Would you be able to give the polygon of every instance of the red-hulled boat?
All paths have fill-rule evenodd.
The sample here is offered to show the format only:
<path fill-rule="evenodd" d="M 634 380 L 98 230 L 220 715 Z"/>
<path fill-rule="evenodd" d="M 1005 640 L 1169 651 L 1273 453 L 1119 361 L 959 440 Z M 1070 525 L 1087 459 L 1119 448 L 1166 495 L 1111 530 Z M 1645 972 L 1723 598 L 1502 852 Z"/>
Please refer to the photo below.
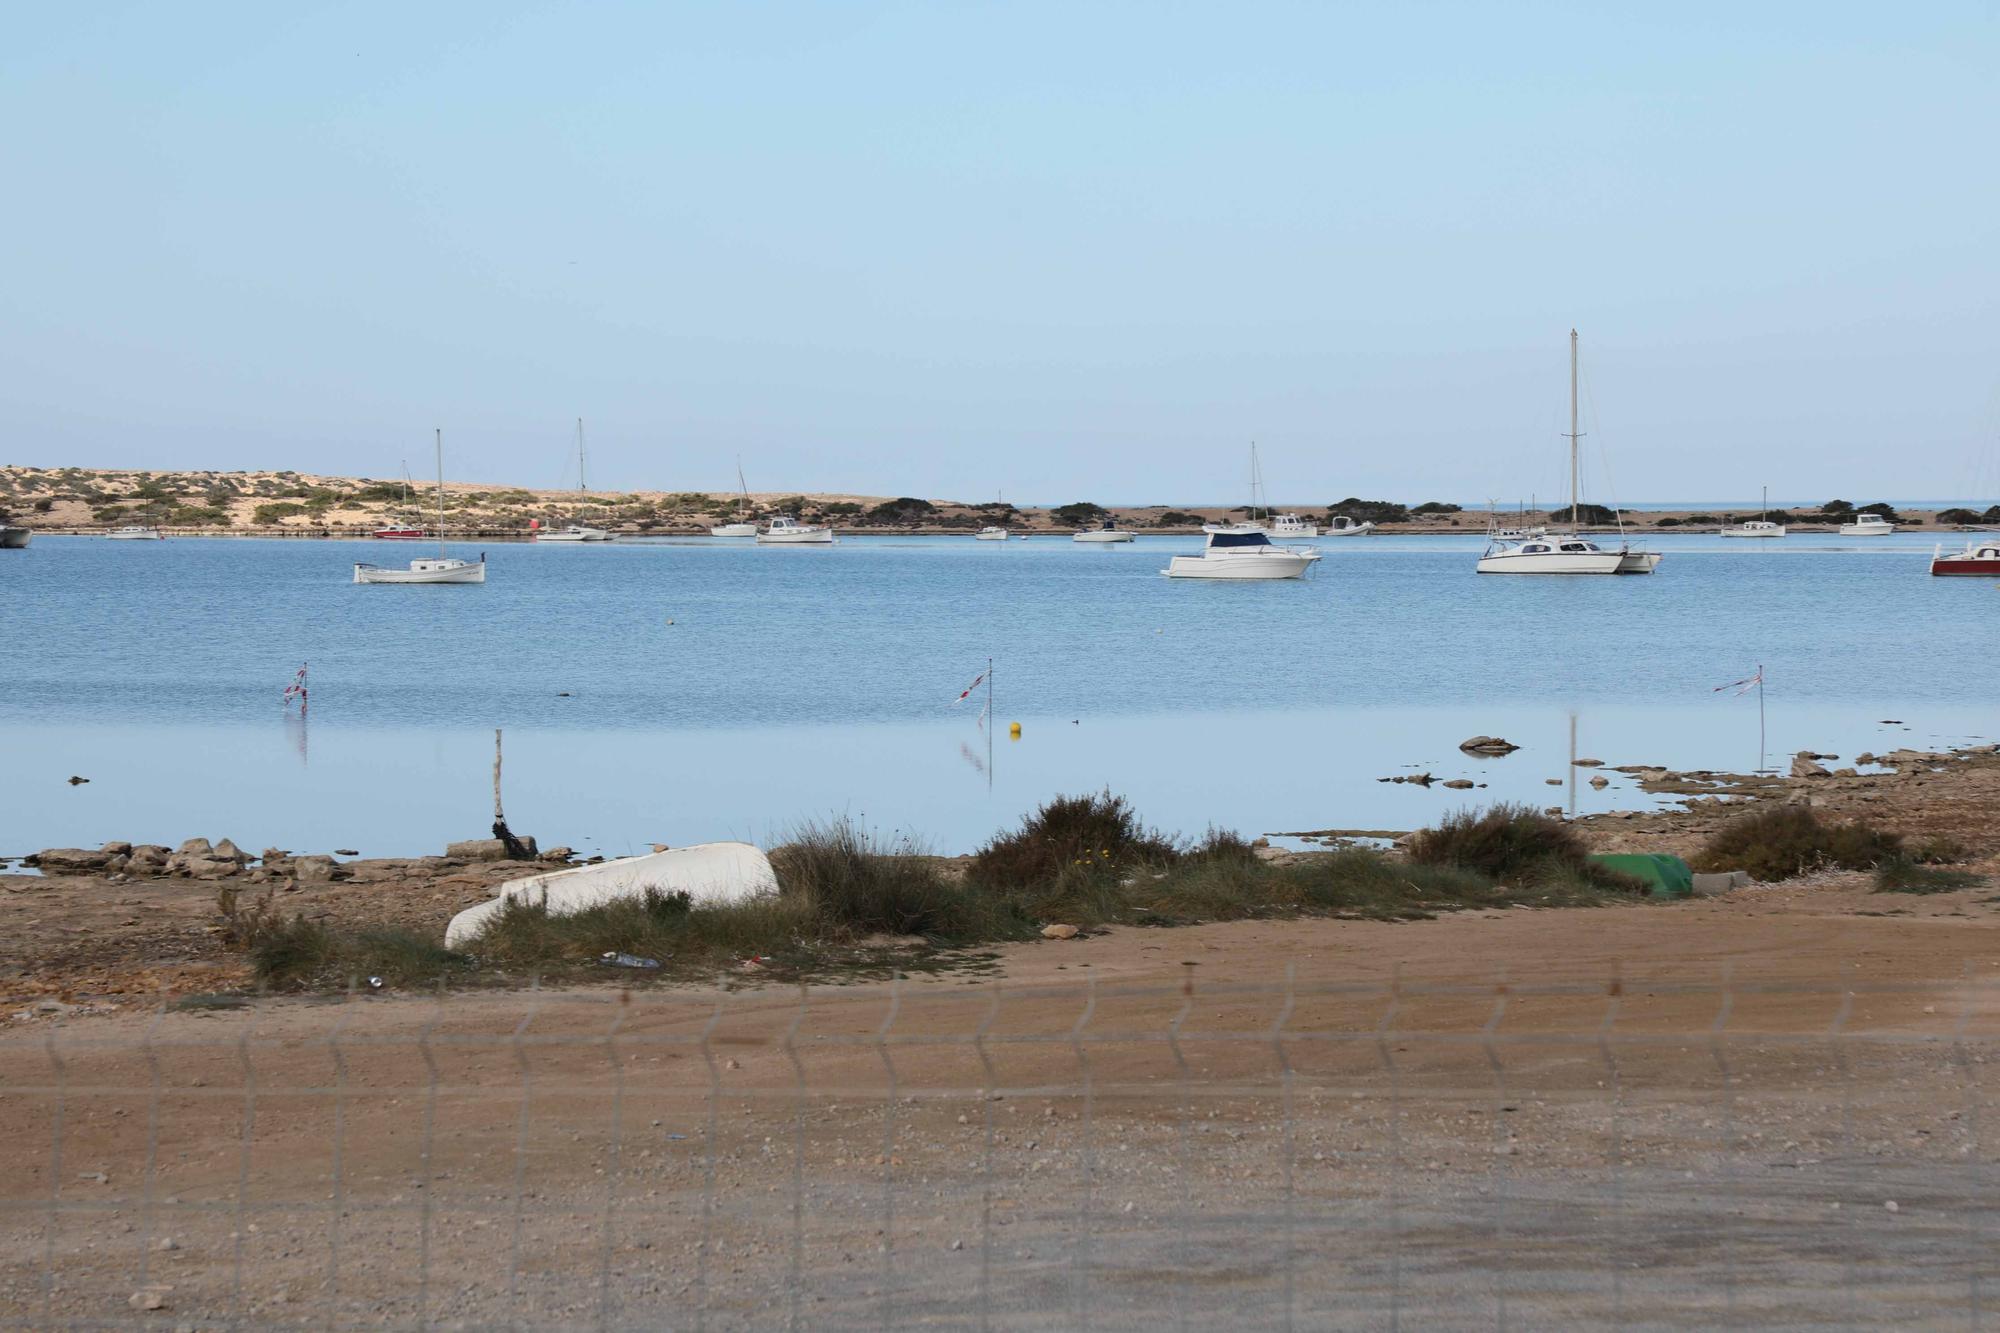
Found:
<path fill-rule="evenodd" d="M 1974 576 L 2000 579 L 2000 536 L 1991 536 L 1970 541 L 1964 550 L 1946 555 L 1940 546 L 1935 550 L 1930 573 L 1935 576 Z"/>
<path fill-rule="evenodd" d="M 373 537 L 377 539 L 394 540 L 424 540 L 430 535 L 423 528 L 382 528 L 374 531 Z"/>

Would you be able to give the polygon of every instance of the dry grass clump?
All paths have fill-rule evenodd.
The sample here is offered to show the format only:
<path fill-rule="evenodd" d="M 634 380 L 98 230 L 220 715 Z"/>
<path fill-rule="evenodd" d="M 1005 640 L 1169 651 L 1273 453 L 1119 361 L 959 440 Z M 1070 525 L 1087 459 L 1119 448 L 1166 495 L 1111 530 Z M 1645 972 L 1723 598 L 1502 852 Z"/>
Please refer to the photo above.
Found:
<path fill-rule="evenodd" d="M 1520 887 L 1541 887 L 1556 893 L 1579 893 L 1594 889 L 1633 891 L 1637 886 L 1634 881 L 1593 861 L 1579 835 L 1568 825 L 1526 805 L 1503 803 L 1484 809 L 1449 813 L 1433 827 L 1419 832 L 1409 844 L 1409 859 L 1418 865 L 1452 867 Z"/>
<path fill-rule="evenodd" d="M 1016 831 L 998 834 L 975 854 L 966 870 L 966 884 L 1011 905 L 1031 918 L 1115 919 L 1119 912 L 1118 887 L 1136 871 L 1157 871 L 1177 863 L 1188 850 L 1157 830 L 1146 827 L 1124 798 L 1106 792 L 1088 796 L 1058 796 L 1025 817 Z M 1247 855 L 1248 847 L 1239 837 L 1211 832 L 1210 841 L 1217 855 L 1230 855 L 1238 845 Z"/>
<path fill-rule="evenodd" d="M 1949 892 L 1982 884 L 1985 877 L 1971 872 L 1944 868 L 1907 857 L 1895 856 L 1882 861 L 1876 866 L 1874 892 L 1924 894 Z"/>
<path fill-rule="evenodd" d="M 339 987 L 364 985 L 373 980 L 390 987 L 430 984 L 452 974 L 470 971 L 472 960 L 415 931 L 391 927 L 371 927 L 352 930 L 333 930 L 322 923 L 298 917 L 266 929 L 248 948 L 258 981 L 276 988 L 315 986 Z"/>
<path fill-rule="evenodd" d="M 1708 873 L 1742 869 L 1761 882 L 1774 882 L 1819 869 L 1871 869 L 1902 853 L 1902 835 L 1876 829 L 1862 821 L 1833 822 L 1821 819 L 1810 807 L 1799 805 L 1773 805 L 1748 812 L 1717 831 L 1693 860 L 1694 869 Z"/>

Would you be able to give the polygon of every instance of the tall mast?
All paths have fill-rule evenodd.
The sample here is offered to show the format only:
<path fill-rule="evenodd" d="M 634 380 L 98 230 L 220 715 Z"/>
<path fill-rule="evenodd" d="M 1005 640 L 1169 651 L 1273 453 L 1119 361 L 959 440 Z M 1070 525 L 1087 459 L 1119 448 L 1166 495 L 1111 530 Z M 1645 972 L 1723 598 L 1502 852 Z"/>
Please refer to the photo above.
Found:
<path fill-rule="evenodd" d="M 744 478 L 739 454 L 737 461 L 739 480 L 739 500 L 738 521 L 742 520 L 745 514 L 748 502 L 747 495 L 747 483 Z"/>
<path fill-rule="evenodd" d="M 578 417 L 577 422 L 577 440 L 578 444 L 580 493 L 587 494 L 587 475 L 585 465 L 585 450 L 582 418 Z"/>
<path fill-rule="evenodd" d="M 1570 335 L 1571 350 L 1570 367 L 1570 462 L 1572 503 L 1571 507 L 1572 531 L 1579 530 L 1579 445 L 1578 392 L 1578 332 L 1573 328 Z"/>
<path fill-rule="evenodd" d="M 441 428 L 437 428 L 434 432 L 438 478 L 438 506 L 439 522 L 438 527 L 439 557 L 443 558 L 445 554 L 445 493 L 442 466 Z"/>

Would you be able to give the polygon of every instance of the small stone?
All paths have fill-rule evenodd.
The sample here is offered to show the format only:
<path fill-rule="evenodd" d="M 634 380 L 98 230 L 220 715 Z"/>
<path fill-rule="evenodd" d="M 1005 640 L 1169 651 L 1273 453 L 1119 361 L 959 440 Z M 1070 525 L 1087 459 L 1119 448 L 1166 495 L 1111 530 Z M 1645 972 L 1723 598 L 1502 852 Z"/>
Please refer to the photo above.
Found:
<path fill-rule="evenodd" d="M 1592 776 L 1589 780 L 1589 784 L 1592 788 L 1601 790 L 1609 786 L 1609 779 L 1600 774 Z"/>
<path fill-rule="evenodd" d="M 1056 923 L 1045 926 L 1041 932 L 1043 938 L 1054 940 L 1067 940 L 1076 937 L 1079 932 L 1075 925 L 1063 923 Z"/>
<path fill-rule="evenodd" d="M 1441 783 L 1445 788 L 1458 790 L 1471 789 L 1475 784 L 1467 779 L 1453 779 Z"/>
<path fill-rule="evenodd" d="M 1885 1210 L 1891 1213 L 1898 1213 L 1900 1210 L 1898 1202 L 1894 1200 L 1887 1200 L 1884 1204 Z"/>
<path fill-rule="evenodd" d="M 132 1308 L 144 1311 L 157 1311 L 167 1308 L 167 1301 L 162 1291 L 158 1289 L 148 1289 L 133 1293 L 127 1302 Z"/>
<path fill-rule="evenodd" d="M 156 1242 L 155 1249 L 162 1252 L 172 1252 L 179 1248 L 176 1240 L 171 1237 L 162 1237 Z"/>

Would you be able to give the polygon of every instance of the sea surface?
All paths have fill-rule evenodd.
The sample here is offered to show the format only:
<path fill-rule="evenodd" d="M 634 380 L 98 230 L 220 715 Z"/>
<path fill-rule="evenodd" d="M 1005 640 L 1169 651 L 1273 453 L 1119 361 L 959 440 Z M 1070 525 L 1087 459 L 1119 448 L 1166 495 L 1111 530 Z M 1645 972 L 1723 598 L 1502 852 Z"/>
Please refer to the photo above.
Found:
<path fill-rule="evenodd" d="M 1648 537 L 1667 558 L 1655 577 L 1478 577 L 1476 536 L 1322 539 L 1326 557 L 1307 581 L 1240 584 L 1166 580 L 1159 571 L 1197 538 L 1148 538 L 1109 548 L 1047 538 L 996 544 L 955 537 L 848 539 L 831 548 L 771 548 L 709 539 L 580 546 L 489 545 L 485 586 L 355 586 L 353 561 L 401 562 L 431 549 L 414 543 L 231 539 L 125 542 L 45 535 L 0 563 L 0 858 L 51 846 L 229 836 L 247 847 L 414 855 L 487 831 L 495 729 L 503 730 L 505 811 L 515 831 L 607 856 L 731 836 L 769 843 L 804 821 L 847 815 L 945 852 L 966 851 L 1052 794 L 1112 789 L 1161 827 L 1193 836 L 1212 824 L 1252 834 L 1418 826 L 1453 806 L 1509 798 L 1588 811 L 1652 805 L 1622 774 L 1603 792 L 1572 781 L 1571 755 L 1630 764 L 1754 770 L 1805 749 L 1841 754 L 1968 742 L 2000 733 L 2000 584 L 1927 576 L 1934 534 L 1881 539 Z M 1486 732 L 1524 747 L 1504 760 L 1463 755 L 1457 742 Z M 1464 792 L 1379 781 L 1419 771 L 1486 784 Z M 309 664 L 306 714 L 280 697 L 302 663 Z M 1716 691 L 1763 668 L 1764 691 Z M 954 702 L 993 661 L 991 718 L 985 685 Z"/>

